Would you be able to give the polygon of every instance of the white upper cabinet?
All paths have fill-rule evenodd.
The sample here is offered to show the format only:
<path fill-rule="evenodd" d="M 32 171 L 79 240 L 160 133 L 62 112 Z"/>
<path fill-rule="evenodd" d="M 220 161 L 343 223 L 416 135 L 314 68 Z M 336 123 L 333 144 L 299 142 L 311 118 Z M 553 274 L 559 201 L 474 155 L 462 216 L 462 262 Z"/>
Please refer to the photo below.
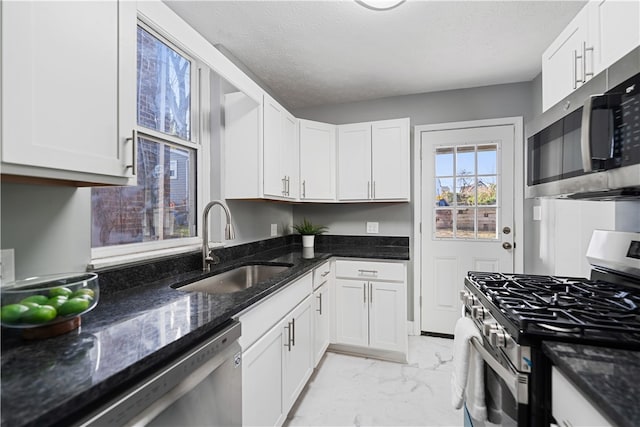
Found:
<path fill-rule="evenodd" d="M 296 120 L 291 114 L 272 98 L 265 94 L 263 109 L 263 149 L 264 195 L 278 198 L 297 199 L 298 195 L 297 179 L 298 175 L 298 144 L 296 126 Z"/>
<path fill-rule="evenodd" d="M 640 44 L 640 3 L 636 1 L 608 0 L 597 0 L 588 3 L 545 51 L 542 56 L 542 97 L 543 111 L 547 110 L 596 75 L 604 70 Z"/>
<path fill-rule="evenodd" d="M 359 123 L 338 126 L 338 198 L 341 200 L 366 200 L 371 198 L 371 123 Z"/>
<path fill-rule="evenodd" d="M 553 106 L 587 81 L 585 70 L 587 64 L 584 60 L 584 54 L 586 50 L 588 41 L 588 10 L 584 7 L 578 14 L 545 51 L 542 56 L 542 94 L 543 112 Z M 593 58 L 593 52 L 589 51 L 587 56 Z M 590 72 L 593 72 L 591 67 Z"/>
<path fill-rule="evenodd" d="M 87 2 L 2 2 L 2 174 L 51 179 L 78 185 L 127 185 L 136 183 L 133 166 L 135 145 L 132 138 L 135 123 L 136 81 L 136 3 L 127 1 Z"/>
<path fill-rule="evenodd" d="M 338 199 L 342 201 L 354 200 L 359 201 L 367 200 L 394 201 L 404 201 L 409 200 L 410 188 L 410 163 L 409 118 L 345 125 L 338 126 Z"/>
<path fill-rule="evenodd" d="M 300 129 L 300 200 L 335 200 L 336 196 L 335 179 L 336 172 L 335 167 L 335 152 L 336 126 L 329 124 L 300 119 L 299 123 Z"/>
<path fill-rule="evenodd" d="M 593 65 L 595 74 L 605 69 L 636 47 L 640 45 L 640 2 L 636 1 L 604 0 L 589 2 L 590 38 L 594 47 Z"/>

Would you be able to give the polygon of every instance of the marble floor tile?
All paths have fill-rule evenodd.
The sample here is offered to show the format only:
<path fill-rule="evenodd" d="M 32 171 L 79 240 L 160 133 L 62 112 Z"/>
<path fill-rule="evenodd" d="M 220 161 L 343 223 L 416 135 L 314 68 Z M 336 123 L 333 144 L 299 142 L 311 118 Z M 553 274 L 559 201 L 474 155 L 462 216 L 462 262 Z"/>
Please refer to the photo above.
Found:
<path fill-rule="evenodd" d="M 309 426 L 461 426 L 463 422 L 463 411 L 452 409 L 450 387 L 453 340 L 412 335 L 409 339 L 409 363 L 402 364 L 327 352 L 284 424 L 286 427 Z"/>

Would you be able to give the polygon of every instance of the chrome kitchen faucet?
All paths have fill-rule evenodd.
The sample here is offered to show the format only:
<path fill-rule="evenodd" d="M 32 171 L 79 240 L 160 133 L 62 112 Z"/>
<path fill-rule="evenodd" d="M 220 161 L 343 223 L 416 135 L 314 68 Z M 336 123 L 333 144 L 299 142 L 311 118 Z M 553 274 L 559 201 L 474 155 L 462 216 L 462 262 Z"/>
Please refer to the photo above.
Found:
<path fill-rule="evenodd" d="M 208 203 L 205 207 L 203 212 L 202 223 L 203 240 L 202 249 L 203 271 L 210 271 L 210 264 L 217 264 L 221 261 L 217 256 L 213 255 L 209 247 L 208 234 L 208 216 L 211 209 L 214 205 L 218 205 L 222 207 L 226 215 L 225 240 L 231 240 L 235 238 L 235 234 L 232 226 L 230 213 L 227 206 L 220 201 L 215 200 Z"/>

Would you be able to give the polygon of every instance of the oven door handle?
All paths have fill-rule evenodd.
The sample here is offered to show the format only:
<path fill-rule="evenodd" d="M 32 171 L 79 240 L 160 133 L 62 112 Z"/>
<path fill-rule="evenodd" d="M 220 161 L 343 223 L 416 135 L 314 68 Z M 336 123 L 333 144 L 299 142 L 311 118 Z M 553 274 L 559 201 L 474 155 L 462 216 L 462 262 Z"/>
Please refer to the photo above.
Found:
<path fill-rule="evenodd" d="M 513 371 L 505 367 L 496 360 L 484 347 L 482 343 L 477 338 L 472 337 L 470 341 L 475 349 L 480 354 L 482 358 L 501 379 L 503 380 L 518 403 L 523 404 L 528 404 L 528 376 L 525 374 L 521 374 Z"/>

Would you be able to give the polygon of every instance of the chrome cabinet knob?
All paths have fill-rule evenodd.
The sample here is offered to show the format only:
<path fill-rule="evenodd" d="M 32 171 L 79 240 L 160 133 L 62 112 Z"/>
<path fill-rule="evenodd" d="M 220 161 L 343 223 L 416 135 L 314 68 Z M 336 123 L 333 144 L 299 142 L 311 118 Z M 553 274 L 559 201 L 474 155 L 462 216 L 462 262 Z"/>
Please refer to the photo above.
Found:
<path fill-rule="evenodd" d="M 491 344 L 495 347 L 507 347 L 507 342 L 509 335 L 503 328 L 499 327 L 490 331 L 490 336 L 489 336 Z"/>

